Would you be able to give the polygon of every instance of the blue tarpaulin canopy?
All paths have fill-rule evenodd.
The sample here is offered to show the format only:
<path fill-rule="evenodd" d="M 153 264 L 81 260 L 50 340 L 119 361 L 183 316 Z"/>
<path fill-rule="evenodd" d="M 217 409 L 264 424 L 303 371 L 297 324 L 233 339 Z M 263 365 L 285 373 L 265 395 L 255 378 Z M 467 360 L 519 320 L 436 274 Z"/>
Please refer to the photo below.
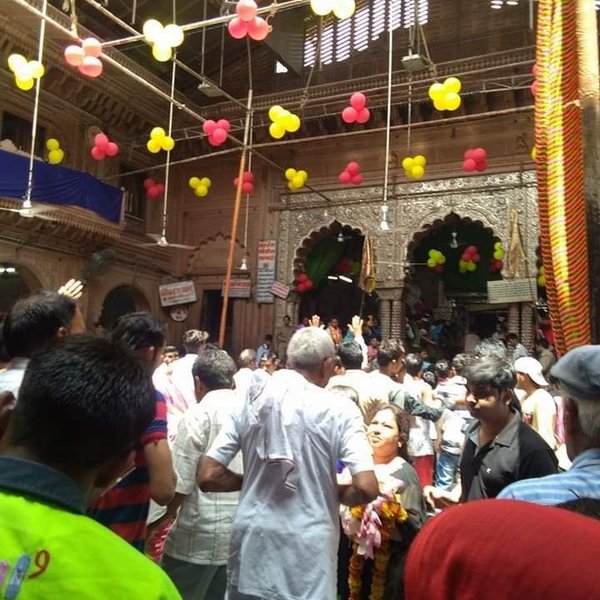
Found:
<path fill-rule="evenodd" d="M 112 222 L 119 223 L 121 215 L 122 192 L 119 188 L 103 183 L 89 174 L 35 160 L 33 170 L 33 184 L 31 200 L 60 205 L 77 206 L 94 212 Z M 0 197 L 23 200 L 27 189 L 29 157 L 0 150 Z"/>

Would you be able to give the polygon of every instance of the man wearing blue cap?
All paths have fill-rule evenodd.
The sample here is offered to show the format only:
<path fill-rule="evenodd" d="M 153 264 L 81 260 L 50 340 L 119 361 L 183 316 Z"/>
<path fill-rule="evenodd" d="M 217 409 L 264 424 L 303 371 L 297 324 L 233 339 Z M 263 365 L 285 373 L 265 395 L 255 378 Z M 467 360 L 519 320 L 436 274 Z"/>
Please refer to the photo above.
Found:
<path fill-rule="evenodd" d="M 522 500 L 547 505 L 554 505 L 586 497 L 600 499 L 600 345 L 587 345 L 570 350 L 551 368 L 550 375 L 558 381 L 560 391 L 564 401 L 564 424 L 567 452 L 573 463 L 569 470 L 560 474 L 516 482 L 507 487 L 499 494 L 498 498 Z"/>

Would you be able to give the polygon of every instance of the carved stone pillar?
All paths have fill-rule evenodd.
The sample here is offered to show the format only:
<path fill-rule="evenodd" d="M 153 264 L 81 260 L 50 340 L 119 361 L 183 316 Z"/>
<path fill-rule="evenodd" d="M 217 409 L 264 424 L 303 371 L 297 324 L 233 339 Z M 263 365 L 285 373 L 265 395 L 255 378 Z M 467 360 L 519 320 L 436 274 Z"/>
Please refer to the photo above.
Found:
<path fill-rule="evenodd" d="M 508 310 L 507 325 L 507 329 L 509 333 L 515 333 L 519 334 L 520 329 L 519 314 L 519 303 L 511 303 Z"/>
<path fill-rule="evenodd" d="M 391 330 L 391 338 L 404 341 L 405 336 L 404 317 L 404 305 L 400 296 L 392 301 Z"/>
<path fill-rule="evenodd" d="M 384 298 L 380 298 L 380 325 L 383 339 L 390 338 L 391 316 L 391 305 L 390 300 Z"/>
<path fill-rule="evenodd" d="M 520 326 L 521 336 L 521 342 L 529 351 L 533 345 L 532 325 L 533 313 L 533 309 L 530 303 L 521 303 L 521 321 Z"/>

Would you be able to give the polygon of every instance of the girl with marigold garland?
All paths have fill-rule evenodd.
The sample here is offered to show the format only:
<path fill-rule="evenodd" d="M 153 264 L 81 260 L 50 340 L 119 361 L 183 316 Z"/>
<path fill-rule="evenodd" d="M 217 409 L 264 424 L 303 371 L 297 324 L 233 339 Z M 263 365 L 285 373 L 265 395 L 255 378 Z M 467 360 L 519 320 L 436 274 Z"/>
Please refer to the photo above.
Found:
<path fill-rule="evenodd" d="M 345 509 L 342 519 L 345 531 L 353 540 L 342 533 L 338 569 L 338 593 L 341 600 L 398 600 L 404 598 L 404 565 L 410 544 L 427 518 L 426 507 L 417 473 L 408 461 L 406 448 L 410 427 L 410 416 L 393 404 L 377 402 L 367 416 L 367 435 L 372 448 L 376 475 L 380 484 L 381 495 L 369 505 Z M 370 547 L 371 539 L 378 540 Z M 368 532 L 366 536 L 361 537 L 366 528 Z"/>

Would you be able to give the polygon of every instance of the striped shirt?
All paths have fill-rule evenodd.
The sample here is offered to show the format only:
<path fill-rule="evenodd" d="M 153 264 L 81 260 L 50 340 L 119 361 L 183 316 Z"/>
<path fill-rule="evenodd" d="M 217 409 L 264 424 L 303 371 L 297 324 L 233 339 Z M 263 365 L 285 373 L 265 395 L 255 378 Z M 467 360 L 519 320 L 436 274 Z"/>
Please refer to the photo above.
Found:
<path fill-rule="evenodd" d="M 559 474 L 516 482 L 507 487 L 499 494 L 497 498 L 520 500 L 546 505 L 554 505 L 582 498 L 593 498 L 600 499 L 600 447 L 586 451 L 576 457 L 569 470 Z"/>
<path fill-rule="evenodd" d="M 138 549 L 143 552 L 146 538 L 146 523 L 148 515 L 150 496 L 150 476 L 144 452 L 144 446 L 167 438 L 167 412 L 164 397 L 156 391 L 156 412 L 155 419 L 144 433 L 136 448 L 135 457 L 135 468 L 117 484 L 105 493 L 88 512 L 91 517 L 103 524 Z"/>

